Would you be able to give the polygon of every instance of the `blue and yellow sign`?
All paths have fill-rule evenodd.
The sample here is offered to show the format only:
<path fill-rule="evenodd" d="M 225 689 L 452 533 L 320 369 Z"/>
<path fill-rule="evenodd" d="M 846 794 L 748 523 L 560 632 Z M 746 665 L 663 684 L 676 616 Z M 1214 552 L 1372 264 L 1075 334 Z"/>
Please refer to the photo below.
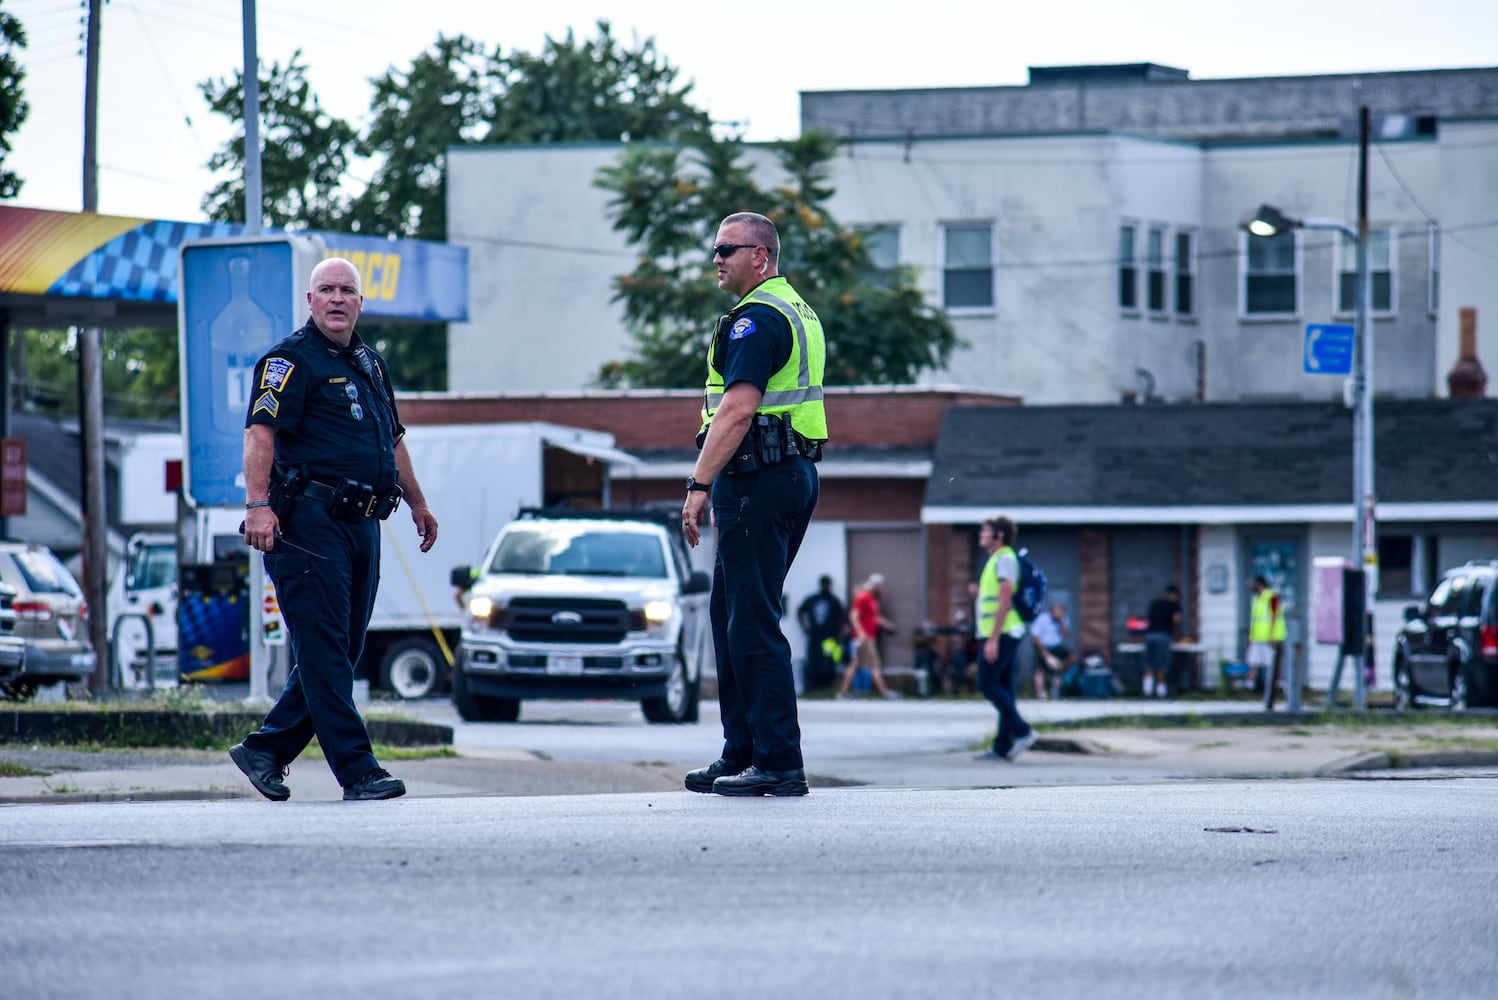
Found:
<path fill-rule="evenodd" d="M 187 240 L 238 238 L 246 235 L 243 225 L 223 223 L 192 223 L 30 209 L 0 206 L 0 292 L 168 304 L 177 302 L 179 250 Z M 428 242 L 308 231 L 323 241 L 329 255 L 346 257 L 360 270 L 365 292 L 364 315 L 373 318 L 452 322 L 468 320 L 468 256 L 466 248 Z"/>

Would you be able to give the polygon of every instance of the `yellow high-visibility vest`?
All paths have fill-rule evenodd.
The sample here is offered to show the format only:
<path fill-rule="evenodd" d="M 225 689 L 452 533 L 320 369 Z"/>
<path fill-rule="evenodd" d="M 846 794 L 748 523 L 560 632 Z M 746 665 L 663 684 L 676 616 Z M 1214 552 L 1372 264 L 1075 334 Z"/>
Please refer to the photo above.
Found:
<path fill-rule="evenodd" d="M 823 398 L 823 379 L 825 364 L 825 340 L 820 319 L 783 276 L 777 276 L 767 280 L 748 293 L 719 322 L 719 329 L 730 335 L 734 323 L 747 307 L 757 304 L 770 306 L 785 317 L 793 333 L 791 353 L 785 364 L 770 378 L 756 413 L 789 414 L 794 429 L 810 441 L 825 441 L 828 437 Z M 707 377 L 702 419 L 705 428 L 721 404 L 725 388 L 715 352 L 719 339 L 715 336 L 709 345 Z"/>
<path fill-rule="evenodd" d="M 979 597 L 976 630 L 978 637 L 986 639 L 992 635 L 1000 597 L 1000 582 L 997 572 L 997 562 L 1006 553 L 1019 562 L 1012 547 L 1004 546 L 995 551 L 988 560 L 980 576 L 979 585 Z M 1010 606 L 1004 620 L 1001 632 L 1006 633 L 1024 625 L 1023 620 L 1013 606 L 1013 587 L 1017 585 L 1017 581 L 1011 581 L 1011 593 Z"/>
<path fill-rule="evenodd" d="M 1251 620 L 1249 638 L 1250 642 L 1272 642 L 1283 641 L 1287 638 L 1287 634 L 1282 604 L 1279 615 L 1274 615 L 1270 603 L 1278 594 L 1271 588 L 1266 588 L 1254 597 L 1251 609 Z"/>

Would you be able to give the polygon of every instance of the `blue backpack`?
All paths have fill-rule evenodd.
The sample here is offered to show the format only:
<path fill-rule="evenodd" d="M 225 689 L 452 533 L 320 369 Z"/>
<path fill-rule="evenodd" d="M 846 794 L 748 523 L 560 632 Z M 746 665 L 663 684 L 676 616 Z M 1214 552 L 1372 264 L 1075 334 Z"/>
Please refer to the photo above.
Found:
<path fill-rule="evenodd" d="M 1019 579 L 1011 600 L 1012 607 L 1026 625 L 1032 623 L 1045 605 L 1047 586 L 1047 580 L 1044 572 L 1029 559 L 1027 549 L 1015 550 L 1019 571 Z"/>

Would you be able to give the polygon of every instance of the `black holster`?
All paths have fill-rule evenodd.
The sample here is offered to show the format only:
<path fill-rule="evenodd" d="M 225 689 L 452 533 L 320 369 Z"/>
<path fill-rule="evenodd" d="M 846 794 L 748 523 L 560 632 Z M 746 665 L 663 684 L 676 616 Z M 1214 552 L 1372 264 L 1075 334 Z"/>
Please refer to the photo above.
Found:
<path fill-rule="evenodd" d="M 273 469 L 268 492 L 269 505 L 279 521 L 289 517 L 301 495 L 308 480 L 300 468 L 276 464 Z"/>

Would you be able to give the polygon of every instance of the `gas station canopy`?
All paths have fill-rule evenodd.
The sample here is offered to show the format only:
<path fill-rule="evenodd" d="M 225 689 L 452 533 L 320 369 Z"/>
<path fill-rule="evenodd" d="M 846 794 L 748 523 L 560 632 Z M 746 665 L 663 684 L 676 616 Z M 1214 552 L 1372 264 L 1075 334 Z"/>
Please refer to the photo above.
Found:
<path fill-rule="evenodd" d="M 0 305 L 11 322 L 68 323 L 122 321 L 176 325 L 179 248 L 188 239 L 244 237 L 245 226 L 231 223 L 192 223 L 0 206 Z M 328 256 L 345 257 L 360 270 L 365 292 L 364 314 L 366 318 L 444 322 L 468 319 L 468 257 L 466 248 L 439 243 L 313 231 L 296 232 L 321 237 Z"/>

